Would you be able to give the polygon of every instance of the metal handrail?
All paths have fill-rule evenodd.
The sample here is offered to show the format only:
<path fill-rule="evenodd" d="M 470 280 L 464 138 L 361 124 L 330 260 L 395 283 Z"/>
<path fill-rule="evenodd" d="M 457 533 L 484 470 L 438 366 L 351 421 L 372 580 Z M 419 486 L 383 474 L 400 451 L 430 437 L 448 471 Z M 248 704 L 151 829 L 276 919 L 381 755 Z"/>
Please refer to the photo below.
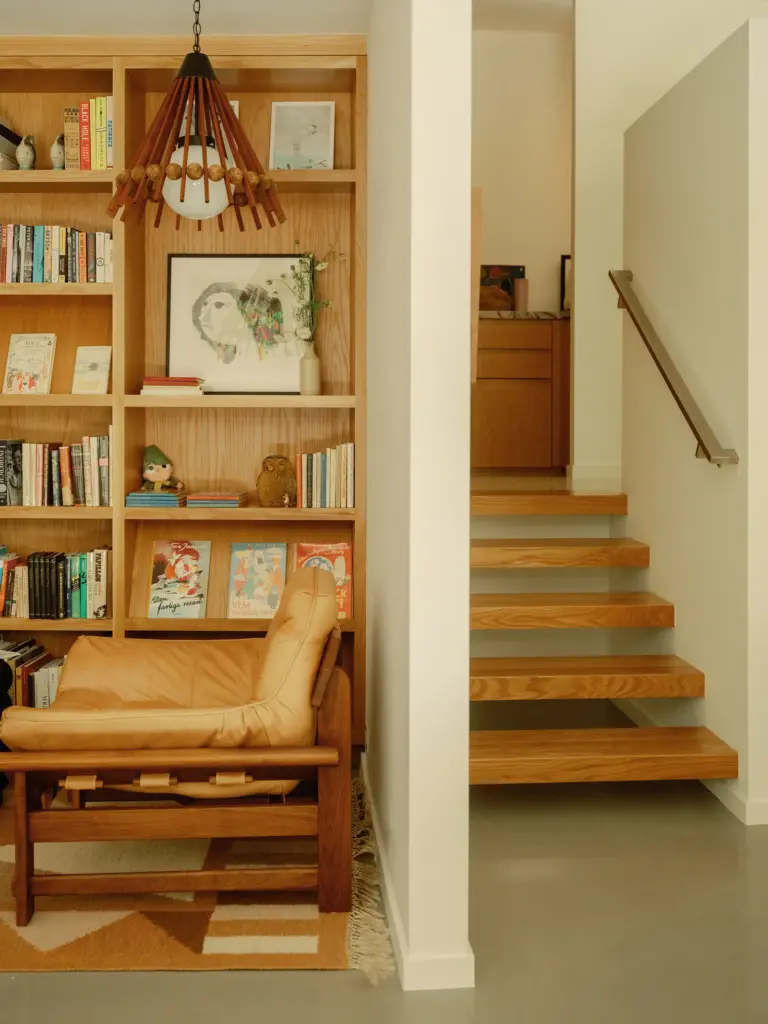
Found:
<path fill-rule="evenodd" d="M 697 440 L 696 458 L 704 458 L 715 465 L 738 464 L 739 457 L 736 451 L 721 445 L 662 342 L 632 287 L 633 273 L 625 270 L 609 271 L 609 276 L 620 297 L 619 306 L 627 311 L 688 424 Z"/>

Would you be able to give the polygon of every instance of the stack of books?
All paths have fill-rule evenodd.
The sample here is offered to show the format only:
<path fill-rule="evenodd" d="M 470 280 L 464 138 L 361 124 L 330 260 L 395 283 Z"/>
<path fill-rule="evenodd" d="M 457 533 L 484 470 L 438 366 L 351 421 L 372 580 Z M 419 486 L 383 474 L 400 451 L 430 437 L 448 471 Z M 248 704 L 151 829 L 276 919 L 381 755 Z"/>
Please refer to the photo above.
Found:
<path fill-rule="evenodd" d="M 29 443 L 19 440 L 0 440 L 0 506 L 12 505 L 31 506 L 111 506 L 111 477 L 112 467 L 110 435 L 82 437 L 82 443 L 67 445 L 57 443 Z"/>
<path fill-rule="evenodd" d="M 296 455 L 297 507 L 302 508 L 355 508 L 354 490 L 355 468 L 354 443 L 344 443 L 323 452 Z"/>
<path fill-rule="evenodd" d="M 141 395 L 157 395 L 200 396 L 204 395 L 203 386 L 204 382 L 201 378 L 193 377 L 146 376 L 143 379 L 143 385 L 141 391 Z"/>
<path fill-rule="evenodd" d="M 0 616 L 9 618 L 82 619 L 107 619 L 109 605 L 110 549 L 104 548 L 87 552 L 67 553 L 43 551 L 24 556 L 5 551 L 0 557 Z"/>
<path fill-rule="evenodd" d="M 140 490 L 129 492 L 126 498 L 126 507 L 143 508 L 171 508 L 182 507 L 187 504 L 187 498 L 185 494 L 157 491 L 146 491 Z"/>
<path fill-rule="evenodd" d="M 40 708 L 48 707 L 55 699 L 64 662 L 64 658 L 56 658 L 33 638 L 14 640 L 0 640 L 0 709 L 16 703 Z"/>
<path fill-rule="evenodd" d="M 187 495 L 187 507 L 210 508 L 231 508 L 244 507 L 246 504 L 246 493 L 206 492 L 201 492 Z"/>
<path fill-rule="evenodd" d="M 46 284 L 79 283 L 111 283 L 113 279 L 112 233 L 86 231 L 54 225 L 3 224 L 0 230 L 0 281 L 4 283 L 42 283 Z"/>
<path fill-rule="evenodd" d="M 77 106 L 64 107 L 64 115 L 65 170 L 105 170 L 113 167 L 113 98 L 108 96 L 93 98 L 82 102 Z"/>

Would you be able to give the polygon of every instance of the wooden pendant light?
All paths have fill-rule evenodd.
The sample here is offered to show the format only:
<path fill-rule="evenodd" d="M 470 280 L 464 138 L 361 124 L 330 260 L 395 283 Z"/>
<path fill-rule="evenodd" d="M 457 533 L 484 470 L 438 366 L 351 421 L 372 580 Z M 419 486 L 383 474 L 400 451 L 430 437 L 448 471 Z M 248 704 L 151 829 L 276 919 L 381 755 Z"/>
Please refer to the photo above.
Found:
<path fill-rule="evenodd" d="M 241 231 L 245 228 L 241 208 L 249 209 L 257 229 L 263 226 L 258 211 L 259 205 L 270 226 L 286 220 L 273 185 L 241 127 L 219 82 L 208 57 L 200 49 L 200 0 L 194 0 L 194 48 L 184 59 L 171 88 L 128 167 L 117 175 L 109 212 L 113 217 L 123 208 L 122 221 L 132 209 L 140 221 L 148 202 L 158 203 L 153 226 L 159 226 L 166 204 L 176 210 L 176 228 L 182 216 L 200 221 L 216 216 L 219 227 L 223 232 L 222 210 L 232 208 Z M 178 183 L 178 195 L 174 185 L 164 191 L 165 182 Z M 179 135 L 186 115 L 183 135 Z M 193 190 L 197 199 L 191 201 Z"/>

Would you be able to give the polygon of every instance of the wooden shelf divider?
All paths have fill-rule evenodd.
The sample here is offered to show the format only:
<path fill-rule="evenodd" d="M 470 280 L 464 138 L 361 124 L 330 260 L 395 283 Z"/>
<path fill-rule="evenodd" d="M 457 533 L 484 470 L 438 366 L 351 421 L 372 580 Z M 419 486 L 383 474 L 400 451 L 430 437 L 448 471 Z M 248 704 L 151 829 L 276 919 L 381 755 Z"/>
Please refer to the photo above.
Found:
<path fill-rule="evenodd" d="M 125 408 L 167 409 L 178 408 L 200 409 L 205 408 L 303 409 L 354 409 L 357 402 L 354 395 L 332 395 L 306 396 L 290 394 L 217 394 L 211 393 L 203 396 L 149 395 L 124 395 Z"/>
<path fill-rule="evenodd" d="M 145 508 L 127 507 L 122 511 L 126 520 L 179 522 L 200 521 L 298 521 L 315 522 L 350 521 L 355 519 L 355 509 L 314 508 L 310 509 L 296 508 L 246 506 L 238 508 Z"/>
<path fill-rule="evenodd" d="M 112 283 L 61 283 L 57 284 L 29 283 L 0 283 L 0 296 L 32 296 L 36 297 L 65 296 L 74 297 L 89 296 L 94 297 L 111 296 L 113 287 Z"/>
<path fill-rule="evenodd" d="M 138 617 L 130 617 L 125 620 L 125 631 L 140 632 L 187 632 L 242 633 L 267 632 L 271 623 L 272 619 L 230 619 L 212 618 L 190 619 L 162 619 Z M 338 621 L 341 632 L 352 633 L 358 628 L 354 619 Z"/>
<path fill-rule="evenodd" d="M 36 618 L 32 619 L 8 617 L 0 617 L 0 634 L 7 631 L 32 632 L 38 631 L 43 632 L 51 631 L 80 633 L 89 632 L 110 633 L 113 629 L 113 621 L 102 619 L 77 619 L 73 618 L 59 619 Z"/>
<path fill-rule="evenodd" d="M 113 507 L 101 506 L 73 506 L 69 507 L 55 506 L 0 506 L 0 520 L 47 520 L 60 521 L 83 520 L 108 520 L 113 518 Z"/>

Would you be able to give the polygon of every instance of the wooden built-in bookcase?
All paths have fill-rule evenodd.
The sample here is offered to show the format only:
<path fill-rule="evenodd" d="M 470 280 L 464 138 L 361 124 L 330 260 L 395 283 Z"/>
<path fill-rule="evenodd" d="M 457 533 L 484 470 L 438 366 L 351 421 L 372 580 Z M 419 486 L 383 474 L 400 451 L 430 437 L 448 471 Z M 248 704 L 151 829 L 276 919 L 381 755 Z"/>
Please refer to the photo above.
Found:
<path fill-rule="evenodd" d="M 263 633 L 269 622 L 226 619 L 229 552 L 232 541 L 280 540 L 295 543 L 351 540 L 353 547 L 353 619 L 343 623 L 342 657 L 354 678 L 354 740 L 364 741 L 366 521 L 365 502 L 366 58 L 363 36 L 205 37 L 203 43 L 230 98 L 240 100 L 240 120 L 265 165 L 268 159 L 271 105 L 274 100 L 334 100 L 336 113 L 334 170 L 273 172 L 287 219 L 284 225 L 257 231 L 251 220 L 242 234 L 229 213 L 222 233 L 214 220 L 199 225 L 165 216 L 159 230 L 152 227 L 151 206 L 144 223 L 112 221 L 106 211 L 114 177 L 141 138 L 191 43 L 184 37 L 10 37 L 0 40 L 0 111 L 17 129 L 36 136 L 37 171 L 0 172 L 0 223 L 59 224 L 88 230 L 114 229 L 114 281 L 106 285 L 0 285 L 0 368 L 4 366 L 11 332 L 55 332 L 58 340 L 50 396 L 0 396 L 0 436 L 35 441 L 75 441 L 85 434 L 104 434 L 112 424 L 115 502 L 112 508 L 0 508 L 0 542 L 23 555 L 36 550 L 74 551 L 106 545 L 113 547 L 112 614 L 110 621 L 1 619 L 0 630 L 34 635 L 59 655 L 85 630 L 116 636 L 243 635 Z M 143 374 L 165 373 L 167 257 L 169 253 L 314 253 L 320 258 L 331 249 L 338 253 L 321 279 L 322 297 L 331 299 L 331 307 L 320 312 L 316 337 L 324 391 L 320 397 L 225 395 L 186 399 L 139 396 Z M 266 454 L 319 450 L 350 439 L 356 443 L 356 509 L 265 509 L 255 505 L 255 481 Z M 153 540 L 187 538 L 213 541 L 206 620 L 148 620 L 148 578 Z M 114 172 L 49 170 L 48 147 L 63 126 L 63 108 L 95 95 L 114 96 Z M 125 509 L 122 496 L 139 485 L 143 447 L 153 442 L 174 460 L 177 475 L 191 489 L 225 486 L 247 491 L 250 505 L 240 509 Z M 113 345 L 111 393 L 105 396 L 69 395 L 77 345 Z"/>

